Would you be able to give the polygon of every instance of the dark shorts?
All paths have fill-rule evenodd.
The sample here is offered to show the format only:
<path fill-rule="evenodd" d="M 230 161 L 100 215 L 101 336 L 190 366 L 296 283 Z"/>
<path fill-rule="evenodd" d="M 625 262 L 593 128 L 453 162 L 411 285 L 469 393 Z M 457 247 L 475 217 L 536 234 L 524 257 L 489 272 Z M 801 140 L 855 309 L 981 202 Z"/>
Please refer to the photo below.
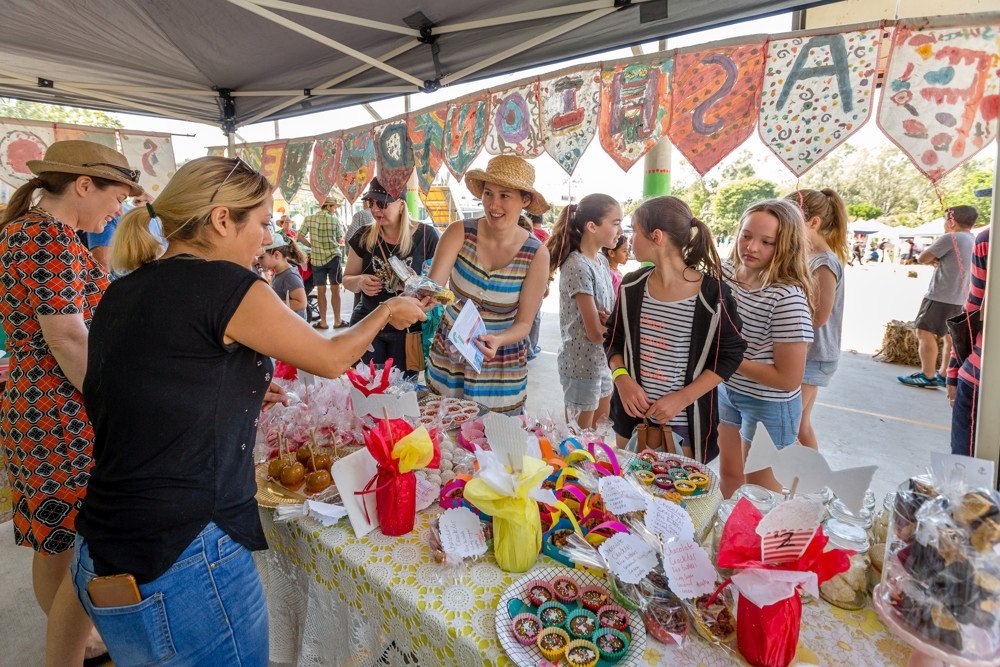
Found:
<path fill-rule="evenodd" d="M 946 320 L 961 313 L 963 309 L 962 305 L 950 304 L 931 300 L 925 297 L 922 301 L 914 324 L 916 329 L 928 331 L 938 336 L 948 334 Z"/>
<path fill-rule="evenodd" d="M 341 284 L 343 277 L 341 263 L 341 258 L 338 256 L 326 264 L 322 265 L 312 265 L 312 275 L 314 284 L 318 286 L 324 286 L 328 284 L 335 285 Z"/>

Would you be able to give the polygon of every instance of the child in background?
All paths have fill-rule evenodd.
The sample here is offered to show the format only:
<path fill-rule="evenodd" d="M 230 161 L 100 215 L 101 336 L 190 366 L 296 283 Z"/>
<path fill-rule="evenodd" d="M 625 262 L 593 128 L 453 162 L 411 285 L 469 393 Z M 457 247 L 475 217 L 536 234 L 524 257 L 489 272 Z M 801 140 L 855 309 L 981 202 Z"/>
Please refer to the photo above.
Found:
<path fill-rule="evenodd" d="M 807 265 L 807 245 L 803 216 L 797 205 L 785 200 L 767 200 L 751 205 L 743 214 L 732 255 L 723 267 L 725 278 L 734 291 L 744 339 L 748 345 L 743 362 L 719 392 L 719 435 L 721 491 L 727 499 L 745 482 L 755 483 L 777 491 L 782 490 L 769 468 L 744 476 L 745 457 L 759 423 L 764 426 L 775 445 L 782 448 L 796 443 L 802 411 L 801 387 L 808 345 L 814 338 L 809 298 L 812 280 Z"/>
<path fill-rule="evenodd" d="M 813 318 L 814 340 L 808 349 L 802 385 L 802 414 L 798 437 L 800 443 L 818 450 L 818 442 L 811 423 L 811 413 L 820 387 L 828 386 L 839 363 L 844 301 L 844 265 L 848 260 L 848 218 L 845 206 L 840 196 L 833 189 L 814 190 L 806 189 L 791 193 L 785 198 L 801 208 L 805 221 L 809 252 L 808 267 L 813 280 L 815 312 Z"/>
<path fill-rule="evenodd" d="M 718 408 L 715 388 L 739 367 L 746 345 L 740 335 L 737 308 L 730 289 L 721 280 L 720 261 L 707 225 L 693 217 L 690 208 L 679 198 L 664 196 L 648 200 L 633 213 L 633 250 L 637 260 L 652 264 L 624 277 L 609 325 L 605 348 L 614 379 L 611 415 L 619 447 L 624 447 L 644 418 L 659 424 L 668 424 L 681 437 L 684 454 L 706 463 L 718 454 Z"/>
<path fill-rule="evenodd" d="M 603 249 L 603 253 L 608 261 L 611 273 L 613 290 L 613 294 L 617 296 L 622 280 L 622 274 L 619 267 L 628 261 L 629 248 L 627 235 L 621 234 L 613 247 Z"/>
<path fill-rule="evenodd" d="M 559 271 L 561 346 L 558 355 L 559 377 L 563 389 L 567 420 L 575 413 L 580 428 L 593 429 L 599 420 L 608 416 L 612 389 L 611 377 L 602 346 L 606 322 L 614 303 L 610 269 L 602 251 L 613 245 L 621 234 L 622 208 L 614 198 L 603 194 L 591 194 L 581 199 L 579 204 L 569 204 L 562 211 L 548 242 L 551 272 Z"/>
<path fill-rule="evenodd" d="M 294 241 L 285 239 L 278 233 L 273 243 L 266 247 L 264 252 L 259 261 L 261 266 L 266 270 L 273 270 L 273 277 L 271 281 L 271 287 L 279 297 L 283 301 L 302 318 L 306 320 L 306 294 L 303 281 L 297 267 L 307 261 L 307 258 Z"/>

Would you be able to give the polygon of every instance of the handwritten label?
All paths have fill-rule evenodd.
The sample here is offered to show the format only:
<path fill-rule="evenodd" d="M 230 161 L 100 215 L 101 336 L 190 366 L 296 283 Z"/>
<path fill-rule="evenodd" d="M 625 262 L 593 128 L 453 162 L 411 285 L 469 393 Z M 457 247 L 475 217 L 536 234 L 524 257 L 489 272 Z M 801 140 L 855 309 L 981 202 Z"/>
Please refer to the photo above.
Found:
<path fill-rule="evenodd" d="M 762 518 L 755 531 L 761 538 L 762 563 L 780 563 L 798 559 L 802 555 L 812 539 L 820 523 L 823 513 L 823 507 L 820 502 L 807 498 L 795 497 L 779 505 Z"/>
<path fill-rule="evenodd" d="M 440 490 L 439 486 L 430 481 L 423 474 L 416 474 L 416 503 L 415 507 L 417 511 L 425 509 L 440 498 Z"/>
<path fill-rule="evenodd" d="M 654 533 L 660 536 L 665 542 L 673 538 L 690 541 L 694 541 L 694 526 L 692 520 L 685 510 L 673 502 L 661 498 L 647 497 L 647 503 L 646 526 Z"/>
<path fill-rule="evenodd" d="M 693 599 L 713 592 L 716 588 L 717 573 L 705 551 L 690 539 L 666 543 L 663 555 L 664 569 L 669 581 L 670 589 L 683 599 Z"/>
<path fill-rule="evenodd" d="M 448 509 L 441 516 L 439 520 L 439 530 L 441 537 L 442 548 L 447 555 L 460 559 L 485 554 L 487 549 L 486 542 L 481 523 L 475 514 L 466 507 Z"/>
<path fill-rule="evenodd" d="M 965 481 L 969 488 L 983 487 L 994 488 L 994 465 L 992 461 L 941 452 L 932 452 L 931 457 L 931 465 L 934 478 L 940 482 L 949 485 L 953 485 L 960 481 Z"/>
<path fill-rule="evenodd" d="M 655 551 L 638 536 L 626 533 L 617 533 L 605 541 L 598 547 L 598 551 L 607 563 L 609 568 L 618 578 L 626 583 L 637 584 L 657 566 L 657 556 Z"/>
<path fill-rule="evenodd" d="M 646 506 L 646 496 L 637 489 L 624 478 L 616 476 L 600 477 L 599 484 L 599 492 L 607 509 L 616 515 L 645 510 Z"/>

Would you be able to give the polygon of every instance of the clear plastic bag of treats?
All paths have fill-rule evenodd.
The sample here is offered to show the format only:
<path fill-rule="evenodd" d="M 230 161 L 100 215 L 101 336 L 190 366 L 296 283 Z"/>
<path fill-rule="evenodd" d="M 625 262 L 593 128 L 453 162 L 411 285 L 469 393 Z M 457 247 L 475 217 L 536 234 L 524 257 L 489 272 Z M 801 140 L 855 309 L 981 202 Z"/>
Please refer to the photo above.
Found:
<path fill-rule="evenodd" d="M 428 532 L 428 543 L 433 561 L 442 566 L 437 571 L 439 583 L 443 585 L 464 578 L 468 573 L 468 568 L 474 563 L 480 560 L 483 556 L 457 557 L 445 551 L 441 536 L 440 525 L 441 516 L 439 515 L 432 520 Z M 487 554 L 492 548 L 492 523 L 480 522 L 486 544 Z"/>
<path fill-rule="evenodd" d="M 884 603 L 891 605 L 897 620 L 917 636 L 934 646 L 967 659 L 992 664 L 1000 664 L 1000 493 L 990 489 L 958 491 L 927 499 L 931 491 L 922 480 L 911 480 L 900 489 L 891 523 L 880 592 Z"/>

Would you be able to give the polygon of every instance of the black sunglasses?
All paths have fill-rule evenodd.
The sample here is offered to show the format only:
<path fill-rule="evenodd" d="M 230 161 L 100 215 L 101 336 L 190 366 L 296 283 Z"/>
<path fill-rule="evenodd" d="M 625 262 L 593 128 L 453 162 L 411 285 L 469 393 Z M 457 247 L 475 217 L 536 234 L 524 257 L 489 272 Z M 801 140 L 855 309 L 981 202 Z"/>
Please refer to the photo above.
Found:
<path fill-rule="evenodd" d="M 382 210 L 386 209 L 389 205 L 398 200 L 394 199 L 387 202 L 379 200 L 372 198 L 366 198 L 361 201 L 368 203 L 369 207 L 374 206 Z"/>
<path fill-rule="evenodd" d="M 97 166 L 108 167 L 118 172 L 134 183 L 137 183 L 140 175 L 140 171 L 127 169 L 117 165 L 109 163 L 85 163 L 80 166 L 87 167 L 95 167 Z"/>
<path fill-rule="evenodd" d="M 258 175 L 258 172 L 247 163 L 238 157 L 234 159 L 234 164 L 232 168 L 225 178 L 214 191 L 209 199 L 209 203 L 212 203 L 219 192 L 237 170 L 242 167 L 244 171 L 252 175 Z"/>

